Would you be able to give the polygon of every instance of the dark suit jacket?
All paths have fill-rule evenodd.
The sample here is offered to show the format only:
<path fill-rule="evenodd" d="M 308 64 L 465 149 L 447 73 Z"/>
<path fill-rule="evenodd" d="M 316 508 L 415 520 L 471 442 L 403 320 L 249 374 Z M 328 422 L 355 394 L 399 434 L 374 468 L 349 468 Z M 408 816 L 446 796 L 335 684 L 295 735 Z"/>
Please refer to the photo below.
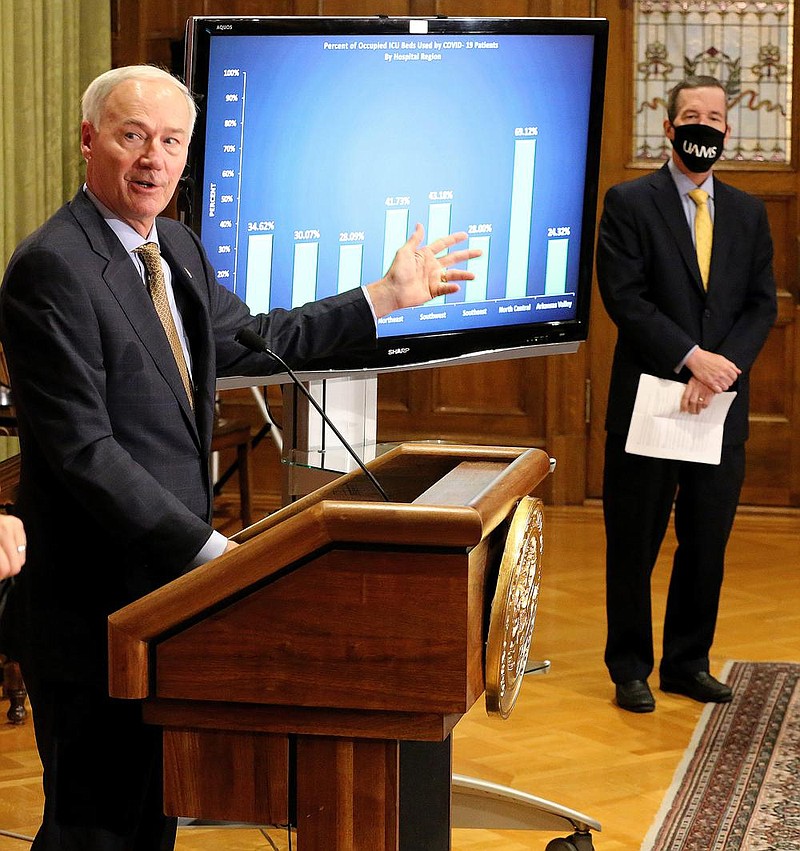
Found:
<path fill-rule="evenodd" d="M 764 205 L 757 199 L 714 178 L 714 234 L 708 293 L 703 289 L 692 238 L 677 189 L 666 165 L 658 171 L 608 190 L 598 233 L 597 269 L 600 292 L 607 310 L 618 329 L 609 394 L 606 427 L 610 433 L 627 434 L 640 375 L 644 372 L 663 378 L 687 382 L 691 374 L 686 368 L 677 377 L 673 370 L 695 344 L 726 357 L 743 371 L 733 390 L 739 392 L 725 422 L 724 443 L 741 445 L 748 437 L 749 371 L 776 317 L 776 297 L 772 266 L 772 244 Z"/>
<path fill-rule="evenodd" d="M 294 367 L 338 349 L 375 345 L 374 320 L 360 289 L 304 308 L 253 317 L 238 298 L 219 285 L 196 236 L 181 224 L 165 218 L 157 221 L 162 253 L 169 264 L 190 341 L 196 412 L 190 410 L 171 351 L 143 282 L 118 239 L 82 191 L 18 247 L 9 264 L 0 294 L 0 331 L 7 356 L 19 422 L 22 461 L 18 511 L 26 525 L 29 544 L 25 569 L 16 585 L 7 615 L 16 644 L 14 653 L 36 665 L 40 673 L 66 679 L 105 676 L 106 616 L 111 612 L 177 576 L 202 547 L 211 532 L 212 488 L 208 466 L 216 375 L 267 374 L 276 368 L 270 358 L 248 352 L 232 339 L 239 328 L 249 325 Z"/>

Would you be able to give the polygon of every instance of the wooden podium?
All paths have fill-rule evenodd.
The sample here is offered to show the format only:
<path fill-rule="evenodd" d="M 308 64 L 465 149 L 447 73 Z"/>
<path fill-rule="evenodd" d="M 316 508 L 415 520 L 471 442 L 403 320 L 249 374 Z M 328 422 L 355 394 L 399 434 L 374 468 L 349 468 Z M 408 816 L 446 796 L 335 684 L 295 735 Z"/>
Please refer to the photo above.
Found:
<path fill-rule="evenodd" d="M 163 727 L 165 807 L 168 814 L 201 819 L 296 825 L 299 851 L 374 851 L 449 847 L 450 732 L 484 691 L 484 655 L 488 615 L 509 519 L 519 499 L 531 493 L 550 470 L 549 457 L 542 450 L 429 444 L 403 444 L 369 465 L 393 502 L 384 502 L 362 472 L 351 473 L 240 532 L 240 547 L 113 614 L 109 620 L 110 690 L 113 697 L 142 700 L 145 721 Z"/>

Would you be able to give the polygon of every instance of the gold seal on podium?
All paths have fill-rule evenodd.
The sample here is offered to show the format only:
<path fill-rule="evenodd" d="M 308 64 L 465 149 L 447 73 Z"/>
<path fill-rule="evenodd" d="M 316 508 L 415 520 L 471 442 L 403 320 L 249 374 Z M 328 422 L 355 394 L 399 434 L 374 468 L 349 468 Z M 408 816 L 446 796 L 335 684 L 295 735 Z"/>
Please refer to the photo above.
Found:
<path fill-rule="evenodd" d="M 500 565 L 497 584 L 492 603 L 486 649 L 486 709 L 489 714 L 507 718 L 512 711 L 522 683 L 531 642 L 538 600 L 543 548 L 543 509 L 541 499 L 527 496 L 520 500 L 511 521 Z"/>

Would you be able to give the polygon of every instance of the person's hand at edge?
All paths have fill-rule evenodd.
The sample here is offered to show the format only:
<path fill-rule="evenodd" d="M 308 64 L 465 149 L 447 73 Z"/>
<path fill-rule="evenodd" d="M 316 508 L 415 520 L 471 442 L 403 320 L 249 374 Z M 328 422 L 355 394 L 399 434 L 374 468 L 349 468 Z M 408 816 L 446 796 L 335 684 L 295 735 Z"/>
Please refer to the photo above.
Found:
<path fill-rule="evenodd" d="M 22 522 L 16 517 L 5 515 L 0 515 L 0 579 L 4 579 L 15 575 L 19 573 L 25 561 L 26 555 L 26 537 Z"/>

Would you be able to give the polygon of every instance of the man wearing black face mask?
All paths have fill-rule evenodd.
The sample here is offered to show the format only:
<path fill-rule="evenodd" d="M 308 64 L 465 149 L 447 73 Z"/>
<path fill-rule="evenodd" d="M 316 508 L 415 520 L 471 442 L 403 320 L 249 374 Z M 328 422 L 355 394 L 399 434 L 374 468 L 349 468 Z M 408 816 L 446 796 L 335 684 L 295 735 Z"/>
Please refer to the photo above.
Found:
<path fill-rule="evenodd" d="M 724 87 L 712 77 L 683 80 L 670 94 L 664 132 L 673 145 L 673 158 L 658 171 L 608 190 L 598 233 L 597 272 L 603 302 L 618 331 L 609 391 L 603 495 L 607 547 L 606 576 L 608 631 L 605 658 L 620 707 L 633 712 L 652 712 L 656 703 L 647 681 L 654 666 L 650 578 L 674 506 L 677 547 L 670 579 L 659 673 L 661 690 L 706 702 L 730 702 L 732 690 L 709 673 L 709 654 L 715 630 L 726 547 L 738 502 L 745 466 L 744 444 L 748 434 L 748 374 L 776 316 L 775 284 L 772 271 L 772 244 L 764 205 L 760 201 L 719 181 L 711 172 L 730 133 Z M 641 374 L 685 382 L 680 410 L 696 415 L 707 407 L 714 394 L 731 390 L 738 392 L 726 419 L 720 465 L 667 460 L 626 453 L 625 444 Z M 710 263 L 702 247 L 711 243 Z"/>

